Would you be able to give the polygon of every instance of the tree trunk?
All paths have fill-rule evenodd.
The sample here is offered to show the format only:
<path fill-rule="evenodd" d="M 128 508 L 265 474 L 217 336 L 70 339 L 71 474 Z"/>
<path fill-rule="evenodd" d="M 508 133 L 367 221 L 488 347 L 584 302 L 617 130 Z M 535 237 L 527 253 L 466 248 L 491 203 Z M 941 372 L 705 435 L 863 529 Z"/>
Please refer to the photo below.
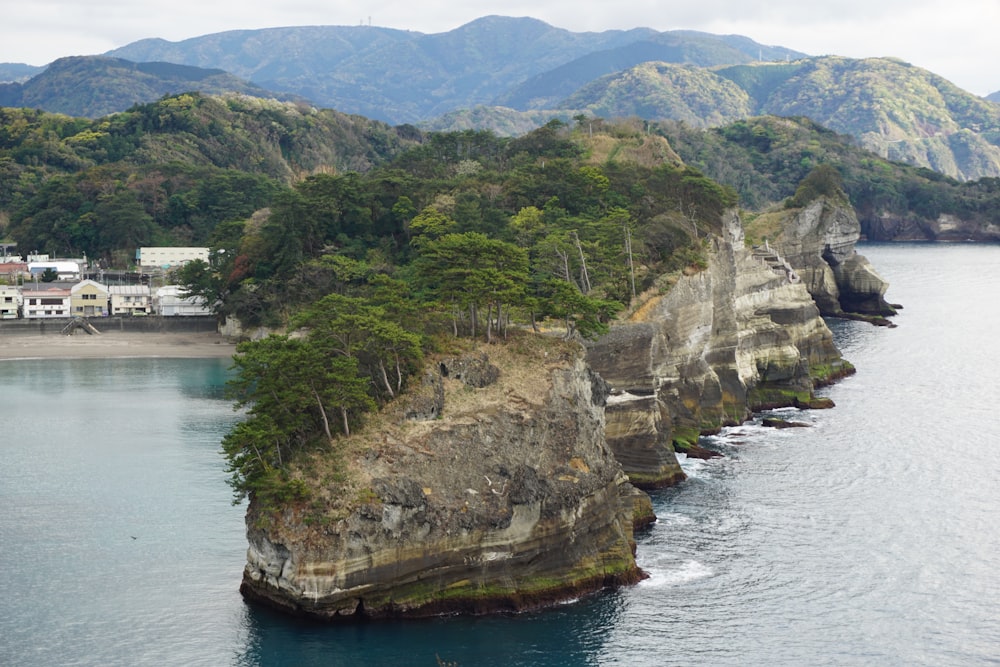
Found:
<path fill-rule="evenodd" d="M 317 392 L 313 388 L 313 394 L 318 406 L 319 411 L 323 425 L 325 435 L 328 440 L 332 440 L 332 436 L 327 415 L 320 398 Z"/>
<path fill-rule="evenodd" d="M 631 232 L 626 222 L 624 226 L 625 230 L 625 246 L 627 254 L 628 263 L 630 274 L 631 296 L 633 301 L 636 297 L 635 276 L 631 240 Z"/>
<path fill-rule="evenodd" d="M 380 358 L 378 363 L 381 376 L 385 387 L 389 394 L 390 398 L 395 398 L 395 394 L 392 388 L 387 376 L 387 372 L 383 362 Z"/>
<path fill-rule="evenodd" d="M 350 436 L 350 431 L 348 419 L 348 413 L 346 408 L 342 406 L 341 409 L 342 420 L 345 434 L 346 436 Z"/>
<path fill-rule="evenodd" d="M 561 261 L 563 270 L 563 277 L 565 281 L 579 288 L 575 279 L 570 272 L 568 258 L 569 253 L 561 251 L 558 248 L 554 250 Z"/>
<path fill-rule="evenodd" d="M 394 356 L 396 368 L 397 382 L 396 388 L 397 392 L 401 391 L 401 387 L 403 379 L 401 369 L 401 365 L 398 352 L 394 352 Z"/>
<path fill-rule="evenodd" d="M 579 252 L 581 264 L 581 290 L 584 295 L 588 294 L 591 290 L 591 285 L 589 279 L 589 275 L 587 270 L 585 256 L 582 247 L 582 245 L 576 232 L 572 232 L 572 237 Z"/>
<path fill-rule="evenodd" d="M 486 315 L 486 320 L 487 324 L 486 329 L 486 343 L 492 343 L 492 327 L 493 323 L 492 316 L 492 301 L 488 305 L 488 309 Z"/>

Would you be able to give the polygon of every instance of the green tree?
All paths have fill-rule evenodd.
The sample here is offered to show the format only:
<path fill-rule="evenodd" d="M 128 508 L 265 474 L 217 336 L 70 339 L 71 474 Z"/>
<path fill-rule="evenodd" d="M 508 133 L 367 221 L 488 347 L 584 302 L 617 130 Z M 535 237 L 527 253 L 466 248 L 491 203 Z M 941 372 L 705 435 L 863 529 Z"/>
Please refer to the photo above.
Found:
<path fill-rule="evenodd" d="M 544 287 L 544 294 L 540 300 L 544 314 L 564 321 L 565 329 L 565 338 L 571 338 L 576 334 L 588 339 L 596 338 L 609 330 L 608 323 L 615 313 L 625 307 L 619 302 L 588 296 L 581 293 L 575 285 L 563 280 L 549 280 Z"/>
<path fill-rule="evenodd" d="M 495 318 L 496 326 L 503 327 L 509 308 L 520 305 L 525 295 L 525 288 L 529 277 L 527 252 L 514 244 L 491 238 L 475 231 L 461 234 L 447 234 L 421 245 L 419 257 L 415 261 L 416 268 L 422 282 L 440 301 L 453 309 L 453 329 L 458 335 L 458 322 L 465 309 L 469 311 L 470 334 L 476 337 L 480 312 L 486 312 L 486 338 L 491 341 Z"/>
<path fill-rule="evenodd" d="M 247 417 L 223 438 L 223 450 L 227 457 L 230 480 L 238 502 L 250 494 L 266 494 L 265 500 L 279 500 L 281 496 L 299 496 L 297 484 L 288 476 L 289 464 L 302 449 L 312 443 L 329 442 L 338 430 L 349 436 L 351 426 L 364 412 L 373 408 L 373 403 L 367 392 L 367 380 L 358 374 L 356 360 L 344 357 L 330 359 L 322 349 L 310 341 L 276 335 L 238 345 L 233 365 L 238 373 L 226 386 L 237 408 L 247 408 Z M 331 418 L 331 412 L 339 415 L 339 424 Z"/>
<path fill-rule="evenodd" d="M 372 305 L 365 299 L 337 294 L 329 294 L 313 304 L 292 320 L 292 328 L 305 330 L 311 345 L 331 358 L 341 357 L 354 360 L 360 373 L 369 378 L 377 394 L 392 399 L 402 390 L 406 380 L 418 366 L 422 355 L 420 337 L 406 330 L 390 318 L 382 308 Z"/>

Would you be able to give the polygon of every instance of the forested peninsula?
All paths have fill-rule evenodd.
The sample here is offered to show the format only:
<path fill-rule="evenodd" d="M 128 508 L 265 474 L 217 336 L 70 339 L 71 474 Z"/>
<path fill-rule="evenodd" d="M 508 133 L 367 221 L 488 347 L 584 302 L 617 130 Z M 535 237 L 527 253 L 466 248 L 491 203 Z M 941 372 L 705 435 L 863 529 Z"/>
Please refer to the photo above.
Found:
<path fill-rule="evenodd" d="M 236 502 L 248 499 L 247 529 L 250 546 L 242 589 L 246 596 L 297 614 L 333 619 L 528 609 L 641 579 L 632 532 L 654 519 L 643 490 L 682 481 L 675 451 L 707 456 L 697 438 L 772 407 L 829 408 L 813 391 L 853 371 L 837 350 L 823 316 L 855 317 L 886 325 L 897 307 L 885 300 L 887 285 L 854 247 L 866 230 L 896 228 L 993 239 L 1000 189 L 991 179 L 966 184 L 877 158 L 803 119 L 759 118 L 710 132 L 637 121 L 554 121 L 520 138 L 500 138 L 488 132 L 426 133 L 294 104 L 189 93 L 95 121 L 10 109 L 1 110 L 0 201 L 4 234 L 24 247 L 121 266 L 137 246 L 206 244 L 212 261 L 187 263 L 175 278 L 214 305 L 222 327 L 239 339 L 230 394 L 245 416 L 222 441 Z"/>

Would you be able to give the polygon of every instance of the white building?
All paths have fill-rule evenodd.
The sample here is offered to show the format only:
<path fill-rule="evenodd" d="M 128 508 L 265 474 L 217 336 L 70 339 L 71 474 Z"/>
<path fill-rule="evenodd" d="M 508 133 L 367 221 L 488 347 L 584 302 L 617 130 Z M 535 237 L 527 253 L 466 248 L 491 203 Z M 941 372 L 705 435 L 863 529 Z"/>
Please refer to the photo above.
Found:
<path fill-rule="evenodd" d="M 0 319 L 15 319 L 20 317 L 20 310 L 23 304 L 23 295 L 20 287 L 9 285 L 0 285 Z"/>
<path fill-rule="evenodd" d="M 145 285 L 114 285 L 108 287 L 110 294 L 110 309 L 111 315 L 146 315 L 154 312 L 150 288 Z"/>
<path fill-rule="evenodd" d="M 71 287 L 43 283 L 38 286 L 26 286 L 22 288 L 24 317 L 30 319 L 53 318 L 64 318 L 71 317 Z"/>
<path fill-rule="evenodd" d="M 79 280 L 81 271 L 79 262 L 67 260 L 53 260 L 48 261 L 28 261 L 28 270 L 32 277 L 39 277 L 48 269 L 54 270 L 58 275 L 58 280 Z"/>
<path fill-rule="evenodd" d="M 213 314 L 211 309 L 203 298 L 198 296 L 183 296 L 184 288 L 179 285 L 168 285 L 156 289 L 156 311 L 162 316 L 190 316 L 195 315 L 204 316 Z"/>
<path fill-rule="evenodd" d="M 139 249 L 138 254 L 139 266 L 147 272 L 156 269 L 166 269 L 181 266 L 189 262 L 199 259 L 207 263 L 209 262 L 209 249 L 205 247 L 144 247 Z"/>

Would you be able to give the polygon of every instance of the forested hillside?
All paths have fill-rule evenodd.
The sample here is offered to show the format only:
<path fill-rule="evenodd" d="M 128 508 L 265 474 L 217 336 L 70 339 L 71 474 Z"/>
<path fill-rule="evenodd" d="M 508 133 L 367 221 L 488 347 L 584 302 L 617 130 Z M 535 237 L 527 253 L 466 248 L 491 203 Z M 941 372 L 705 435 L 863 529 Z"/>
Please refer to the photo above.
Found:
<path fill-rule="evenodd" d="M 1000 178 L 989 178 L 960 182 L 928 169 L 887 160 L 856 146 L 850 138 L 833 132 L 806 118 L 782 118 L 764 115 L 712 129 L 697 129 L 683 123 L 671 122 L 658 124 L 655 129 L 664 135 L 686 164 L 735 189 L 739 194 L 741 205 L 752 211 L 762 211 L 793 196 L 798 186 L 812 170 L 822 165 L 835 166 L 862 225 L 863 232 L 872 240 L 892 240 L 900 236 L 886 226 L 908 226 L 905 238 L 927 240 L 940 238 L 933 225 L 943 216 L 964 221 L 950 240 L 997 240 L 1000 215 Z"/>
<path fill-rule="evenodd" d="M 437 35 L 365 26 L 311 26 L 223 32 L 173 43 L 160 39 L 143 40 L 100 56 L 61 59 L 27 82 L 0 84 L 0 105 L 31 107 L 92 118 L 153 101 L 166 94 L 238 92 L 261 97 L 296 100 L 393 123 L 413 123 L 434 131 L 489 129 L 506 136 L 518 136 L 555 118 L 566 120 L 582 113 L 608 119 L 637 117 L 648 120 L 680 120 L 699 127 L 715 127 L 758 115 L 803 116 L 853 138 L 881 157 L 925 167 L 961 180 L 1000 176 L 1000 105 L 967 93 L 933 73 L 892 58 L 811 57 L 782 47 L 761 45 L 745 37 L 681 31 L 660 32 L 646 28 L 577 34 L 533 19 L 489 16 Z"/>
<path fill-rule="evenodd" d="M 713 69 L 660 62 L 647 62 L 598 78 L 553 105 L 552 109 L 572 114 L 583 113 L 607 118 L 636 117 L 653 120 L 678 120 L 697 127 L 714 127 L 759 115 L 806 117 L 841 134 L 853 136 L 860 145 L 885 158 L 922 166 L 961 180 L 1000 176 L 1000 106 L 969 94 L 933 73 L 896 60 L 883 58 L 855 59 L 830 56 L 783 63 L 747 63 Z"/>
<path fill-rule="evenodd" d="M 200 95 L 179 95 L 95 121 L 24 109 L 0 109 L 0 222 L 4 234 L 20 242 L 20 247 L 62 256 L 83 256 L 122 267 L 141 245 L 205 245 L 220 223 L 248 218 L 255 210 L 267 207 L 273 197 L 295 179 L 317 171 L 366 171 L 396 154 L 419 138 L 419 133 L 344 114 L 238 96 L 216 98 Z"/>

